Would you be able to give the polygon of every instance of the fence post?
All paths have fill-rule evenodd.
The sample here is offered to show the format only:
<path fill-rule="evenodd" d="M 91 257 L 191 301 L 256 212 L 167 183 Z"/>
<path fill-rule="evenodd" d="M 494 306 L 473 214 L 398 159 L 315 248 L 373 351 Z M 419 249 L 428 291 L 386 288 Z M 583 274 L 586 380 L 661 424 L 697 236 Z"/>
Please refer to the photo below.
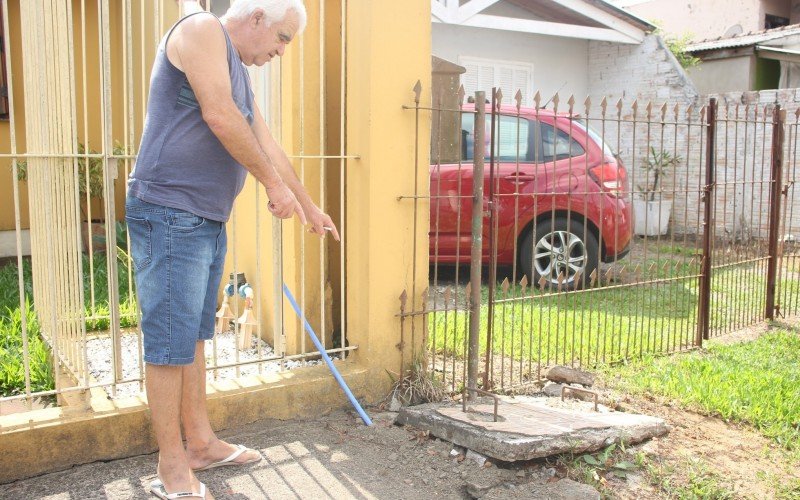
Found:
<path fill-rule="evenodd" d="M 482 232 L 483 220 L 483 189 L 484 155 L 483 146 L 485 139 L 485 92 L 480 91 L 475 94 L 476 113 L 474 123 L 474 144 L 473 157 L 474 161 L 473 174 L 472 213 L 471 229 L 472 235 L 470 281 L 471 286 L 470 295 L 470 309 L 469 338 L 467 368 L 467 388 L 477 388 L 477 381 L 479 358 L 480 313 L 481 301 Z M 467 391 L 464 397 L 470 397 L 474 392 Z"/>
<path fill-rule="evenodd" d="M 771 181 L 768 244 L 768 252 L 769 258 L 768 263 L 765 318 L 769 320 L 774 320 L 776 306 L 775 302 L 777 279 L 777 266 L 779 247 L 780 213 L 782 186 L 783 147 L 784 141 L 784 113 L 781 109 L 780 105 L 776 105 L 773 115 Z"/>
<path fill-rule="evenodd" d="M 704 206 L 701 274 L 699 288 L 698 327 L 695 343 L 698 347 L 702 346 L 703 340 L 709 339 L 710 301 L 710 297 L 712 274 L 712 238 L 714 230 L 714 193 L 716 153 L 715 148 L 717 104 L 716 98 L 711 98 L 707 108 L 706 161 L 705 184 L 702 196 Z"/>
<path fill-rule="evenodd" d="M 496 240 L 497 208 L 495 200 L 496 139 L 496 134 L 499 118 L 497 111 L 499 106 L 499 89 L 492 88 L 490 124 L 490 136 L 489 140 L 490 150 L 490 163 L 488 205 L 489 213 L 488 218 L 489 228 L 488 232 L 489 240 L 489 273 L 488 284 L 486 350 L 484 366 L 483 385 L 484 390 L 491 390 L 490 384 L 492 369 L 492 343 L 494 312 L 495 288 L 497 277 Z"/>

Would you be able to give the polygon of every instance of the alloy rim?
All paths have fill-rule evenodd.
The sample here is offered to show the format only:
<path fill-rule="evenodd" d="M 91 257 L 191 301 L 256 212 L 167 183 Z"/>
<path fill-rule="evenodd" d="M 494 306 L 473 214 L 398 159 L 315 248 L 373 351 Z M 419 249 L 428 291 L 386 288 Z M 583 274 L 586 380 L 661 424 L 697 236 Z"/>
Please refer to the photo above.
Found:
<path fill-rule="evenodd" d="M 559 284 L 559 276 L 563 276 L 562 283 L 567 284 L 572 283 L 577 276 L 581 275 L 585 272 L 587 261 L 587 251 L 584 243 L 578 236 L 566 231 L 554 231 L 541 238 L 536 244 L 534 258 L 534 265 L 538 275 L 544 277 L 552 284 Z"/>

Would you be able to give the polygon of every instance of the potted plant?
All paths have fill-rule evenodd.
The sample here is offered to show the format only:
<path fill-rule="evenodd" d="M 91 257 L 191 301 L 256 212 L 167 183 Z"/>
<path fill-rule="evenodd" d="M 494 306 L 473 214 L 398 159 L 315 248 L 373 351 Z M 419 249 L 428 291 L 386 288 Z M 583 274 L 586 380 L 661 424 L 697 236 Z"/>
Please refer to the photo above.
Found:
<path fill-rule="evenodd" d="M 652 179 L 651 183 L 638 185 L 638 198 L 633 199 L 634 215 L 634 231 L 636 235 L 648 236 L 663 235 L 667 233 L 672 210 L 672 200 L 664 198 L 661 186 L 661 182 L 670 169 L 677 167 L 682 161 L 681 157 L 664 150 L 658 151 L 651 145 L 644 169 L 648 180 Z"/>
<path fill-rule="evenodd" d="M 84 251 L 88 251 L 90 247 L 89 241 L 91 237 L 91 247 L 94 252 L 101 252 L 106 250 L 105 224 L 103 219 L 95 217 L 102 212 L 100 210 L 92 211 L 92 221 L 88 220 L 90 210 L 85 199 L 88 189 L 89 203 L 103 198 L 103 158 L 95 157 L 79 157 L 77 161 L 78 169 L 78 186 L 82 218 L 81 231 Z M 18 161 L 18 180 L 26 182 L 28 173 L 27 166 L 27 161 Z M 113 155 L 125 154 L 125 150 L 120 144 L 114 144 Z M 84 144 L 78 143 L 78 155 L 86 154 L 86 150 Z M 93 155 L 98 153 L 94 151 L 88 152 Z"/>

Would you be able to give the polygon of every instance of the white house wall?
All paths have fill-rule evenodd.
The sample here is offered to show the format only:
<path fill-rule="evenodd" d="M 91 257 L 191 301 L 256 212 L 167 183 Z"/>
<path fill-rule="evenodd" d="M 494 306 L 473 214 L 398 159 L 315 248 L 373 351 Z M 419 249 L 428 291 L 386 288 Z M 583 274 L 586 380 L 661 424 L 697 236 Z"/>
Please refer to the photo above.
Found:
<path fill-rule="evenodd" d="M 771 14 L 789 18 L 791 23 L 800 23 L 800 1 L 772 0 L 707 0 L 697 1 L 653 0 L 625 7 L 626 10 L 642 18 L 660 25 L 669 33 L 678 35 L 686 33 L 691 34 L 694 40 L 712 39 L 726 35 L 727 31 L 737 25 L 741 27 L 743 34 L 764 29 L 764 14 Z"/>
<path fill-rule="evenodd" d="M 562 98 L 560 102 L 565 103 L 570 94 L 574 95 L 578 103 L 582 103 L 588 92 L 588 71 L 587 67 L 589 42 L 584 40 L 519 33 L 434 23 L 432 31 L 432 40 L 433 54 L 444 59 L 458 63 L 460 56 L 510 62 L 533 64 L 533 93 L 540 91 L 544 102 L 558 91 Z M 531 96 L 523 105 L 533 105 Z M 504 92 L 510 103 L 511 94 Z"/>
<path fill-rule="evenodd" d="M 752 55 L 739 57 L 704 61 L 699 65 L 688 70 L 688 74 L 692 80 L 700 94 L 721 93 L 738 91 L 751 88 L 755 77 L 755 59 Z"/>

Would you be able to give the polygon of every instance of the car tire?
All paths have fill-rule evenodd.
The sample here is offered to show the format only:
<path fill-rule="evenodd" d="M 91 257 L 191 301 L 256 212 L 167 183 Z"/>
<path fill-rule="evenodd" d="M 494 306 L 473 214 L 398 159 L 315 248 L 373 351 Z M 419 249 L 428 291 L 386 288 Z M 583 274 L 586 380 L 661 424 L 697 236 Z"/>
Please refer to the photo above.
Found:
<path fill-rule="evenodd" d="M 535 225 L 535 234 L 532 227 L 522 241 L 520 251 L 520 264 L 523 271 L 532 281 L 532 285 L 537 288 L 541 287 L 540 279 L 545 278 L 544 288 L 553 291 L 559 290 L 558 275 L 563 272 L 564 276 L 560 290 L 578 290 L 591 283 L 591 275 L 598 269 L 599 255 L 597 238 L 580 222 L 562 217 L 553 219 L 547 219 Z M 533 260 L 532 254 L 536 251 Z"/>

